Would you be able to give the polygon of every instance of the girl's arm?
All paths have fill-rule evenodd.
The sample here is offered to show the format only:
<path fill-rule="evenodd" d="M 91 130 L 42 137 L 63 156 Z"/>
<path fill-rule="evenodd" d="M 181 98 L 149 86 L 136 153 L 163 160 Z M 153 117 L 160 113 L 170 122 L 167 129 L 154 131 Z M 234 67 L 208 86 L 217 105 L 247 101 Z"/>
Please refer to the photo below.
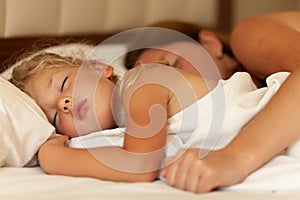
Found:
<path fill-rule="evenodd" d="M 199 159 L 198 154 L 195 150 L 189 150 L 184 153 L 182 157 L 174 162 L 169 163 L 170 165 L 164 169 L 163 174 L 167 179 L 167 183 L 176 187 L 187 190 L 200 193 L 209 191 L 217 187 L 228 186 L 241 182 L 251 173 L 260 167 L 295 141 L 300 138 L 300 127 L 299 123 L 300 111 L 300 68 L 296 68 L 283 84 L 279 90 L 265 107 L 246 125 L 235 139 L 224 148 L 220 150 L 210 152 L 204 159 Z"/>
<path fill-rule="evenodd" d="M 126 131 L 123 148 L 117 147 L 105 147 L 90 149 L 74 149 L 63 146 L 65 139 L 63 138 L 51 140 L 45 143 L 41 148 L 39 152 L 39 159 L 42 169 L 49 174 L 56 174 L 74 176 L 83 176 L 99 178 L 103 180 L 120 181 L 152 181 L 157 177 L 164 155 L 164 147 L 166 143 L 166 111 L 168 99 L 168 93 L 165 88 L 154 84 L 149 84 L 138 88 L 128 99 L 128 109 L 127 118 L 128 116 Z"/>
<path fill-rule="evenodd" d="M 85 177 L 91 177 L 98 178 L 102 180 L 122 181 L 126 182 L 147 181 L 151 181 L 156 177 L 156 173 L 154 163 L 150 160 L 156 160 L 155 156 L 160 156 L 158 151 L 157 155 L 152 155 L 152 158 L 146 159 L 138 155 L 132 154 L 121 148 L 110 146 L 112 147 L 104 147 L 92 149 L 80 149 L 68 148 L 63 145 L 67 140 L 63 135 L 47 141 L 40 149 L 38 155 L 41 168 L 47 173 L 51 174 L 72 176 Z"/>
<path fill-rule="evenodd" d="M 235 56 L 244 66 L 246 71 L 250 72 L 253 77 L 257 79 L 264 80 L 269 75 L 275 72 L 282 71 L 292 71 L 300 65 L 300 22 L 300 11 L 296 12 L 284 12 L 274 13 L 251 17 L 243 21 L 234 28 L 230 38 L 230 44 Z"/>

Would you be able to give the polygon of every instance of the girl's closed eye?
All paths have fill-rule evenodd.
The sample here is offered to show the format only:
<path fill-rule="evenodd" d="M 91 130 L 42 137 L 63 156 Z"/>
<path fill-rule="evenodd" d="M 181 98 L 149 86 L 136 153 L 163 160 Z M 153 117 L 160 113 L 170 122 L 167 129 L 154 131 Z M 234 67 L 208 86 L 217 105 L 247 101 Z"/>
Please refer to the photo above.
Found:
<path fill-rule="evenodd" d="M 64 90 L 66 83 L 68 79 L 68 76 L 66 76 L 63 80 L 62 84 L 61 85 L 60 92 L 62 93 Z M 53 124 L 56 129 L 56 122 L 57 124 L 56 120 L 57 121 L 58 112 L 56 111 L 54 116 L 53 119 Z"/>
<path fill-rule="evenodd" d="M 56 112 L 53 119 L 53 125 L 55 128 L 56 129 L 57 129 L 56 122 L 58 112 Z"/>
<path fill-rule="evenodd" d="M 61 85 L 61 89 L 60 92 L 63 92 L 64 90 L 65 85 L 68 79 L 68 76 L 66 76 L 63 81 Z"/>

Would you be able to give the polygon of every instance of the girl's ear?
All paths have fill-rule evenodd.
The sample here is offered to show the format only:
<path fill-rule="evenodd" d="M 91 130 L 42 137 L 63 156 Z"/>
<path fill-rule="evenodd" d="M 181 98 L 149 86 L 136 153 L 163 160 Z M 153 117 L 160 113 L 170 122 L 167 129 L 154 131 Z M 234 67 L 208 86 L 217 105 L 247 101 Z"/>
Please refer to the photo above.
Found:
<path fill-rule="evenodd" d="M 209 50 L 217 53 L 219 52 L 223 52 L 223 45 L 221 41 L 216 35 L 216 34 L 211 31 L 210 31 L 206 29 L 203 29 L 198 32 L 199 43 L 207 50 Z"/>
<path fill-rule="evenodd" d="M 113 75 L 113 67 L 109 65 L 107 65 L 107 67 L 105 69 L 104 74 L 103 74 L 105 78 L 111 78 Z"/>

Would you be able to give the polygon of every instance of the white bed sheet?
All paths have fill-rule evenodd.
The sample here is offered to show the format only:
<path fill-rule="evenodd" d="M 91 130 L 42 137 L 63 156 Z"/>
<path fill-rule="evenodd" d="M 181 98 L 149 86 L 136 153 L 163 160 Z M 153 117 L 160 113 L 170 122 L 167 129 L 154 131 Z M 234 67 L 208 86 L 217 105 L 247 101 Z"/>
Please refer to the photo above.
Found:
<path fill-rule="evenodd" d="M 280 193 L 256 191 L 218 191 L 200 195 L 187 192 L 172 188 L 159 181 L 151 183 L 116 183 L 107 181 L 103 181 L 90 178 L 77 178 L 60 176 L 48 175 L 42 173 L 39 168 L 1 168 L 0 173 L 1 179 L 0 183 L 1 187 L 0 192 L 0 198 L 4 200 L 32 200 L 36 199 L 40 200 L 44 199 L 69 200 L 76 200 L 82 199 L 86 200 L 103 199 L 121 199 L 125 200 L 142 199 L 144 200 L 149 199 L 179 200 L 194 199 L 216 200 L 231 199 L 229 200 L 242 199 L 248 200 L 271 199 L 273 200 L 278 199 L 299 199 L 299 193 L 293 191 L 293 192 Z"/>
<path fill-rule="evenodd" d="M 84 178 L 50 175 L 45 174 L 39 167 L 29 168 L 0 168 L 0 199 L 7 200 L 31 200 L 38 199 L 73 200 L 82 199 L 86 200 L 103 199 L 121 199 L 125 200 L 142 199 L 162 199 L 166 200 L 170 199 L 174 200 L 178 199 L 183 200 L 189 199 L 212 200 L 254 200 L 266 199 L 279 200 L 298 200 L 300 195 L 300 159 L 286 156 L 277 156 L 277 157 L 247 178 L 243 183 L 216 191 L 201 195 L 183 191 L 171 187 L 167 185 L 162 181 L 156 181 L 149 183 L 119 183 L 108 181 L 104 181 L 91 178 Z"/>

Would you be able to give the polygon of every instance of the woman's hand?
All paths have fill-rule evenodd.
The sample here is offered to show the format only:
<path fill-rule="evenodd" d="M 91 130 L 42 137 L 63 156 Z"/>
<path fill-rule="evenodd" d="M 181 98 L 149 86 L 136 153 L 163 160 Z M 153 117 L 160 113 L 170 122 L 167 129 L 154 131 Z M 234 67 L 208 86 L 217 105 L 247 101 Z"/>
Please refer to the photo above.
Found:
<path fill-rule="evenodd" d="M 200 149 L 188 149 L 184 150 L 181 150 L 173 157 L 166 159 L 165 167 L 162 172 L 162 176 L 166 179 L 167 184 L 180 189 L 186 190 L 192 192 L 199 193 L 208 192 L 219 187 L 232 185 L 242 181 L 246 177 L 241 166 L 235 157 L 229 156 L 222 152 L 222 150 L 210 152 L 207 156 L 202 159 L 199 158 Z"/>

